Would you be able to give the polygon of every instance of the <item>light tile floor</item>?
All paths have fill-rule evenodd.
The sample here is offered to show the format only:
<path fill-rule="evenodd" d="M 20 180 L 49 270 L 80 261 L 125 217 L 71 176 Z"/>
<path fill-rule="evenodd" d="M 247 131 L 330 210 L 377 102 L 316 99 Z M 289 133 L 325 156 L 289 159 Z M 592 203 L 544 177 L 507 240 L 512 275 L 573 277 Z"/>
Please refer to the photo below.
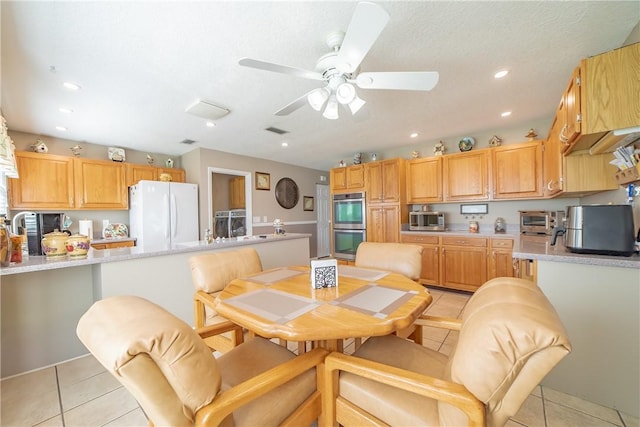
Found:
<path fill-rule="evenodd" d="M 144 426 L 148 425 L 144 413 L 128 392 L 90 355 L 57 365 L 1 381 L 0 410 L 0 426 Z M 532 427 L 599 426 L 640 427 L 637 418 L 539 385 L 527 399 L 518 413 L 507 423 L 507 427 Z M 438 289 L 430 289 L 434 300 L 427 313 L 458 318 L 469 297 L 466 293 L 449 292 Z M 448 354 L 457 339 L 456 333 L 430 328 L 424 332 L 425 346 Z M 353 353 L 353 340 L 345 346 L 345 352 Z"/>

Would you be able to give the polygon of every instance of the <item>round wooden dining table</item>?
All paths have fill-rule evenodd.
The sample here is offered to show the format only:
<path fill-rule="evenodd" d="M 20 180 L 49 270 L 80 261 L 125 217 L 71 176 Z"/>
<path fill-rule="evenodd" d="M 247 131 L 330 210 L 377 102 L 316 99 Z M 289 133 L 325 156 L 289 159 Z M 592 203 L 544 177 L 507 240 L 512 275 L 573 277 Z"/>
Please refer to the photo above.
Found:
<path fill-rule="evenodd" d="M 264 271 L 255 275 L 234 279 L 216 298 L 215 308 L 220 315 L 260 336 L 298 342 L 310 341 L 331 351 L 342 351 L 342 339 L 387 335 L 408 327 L 420 316 L 432 301 L 432 297 L 426 288 L 402 275 L 386 271 L 341 265 L 338 268 L 338 286 L 314 290 L 311 284 L 310 267 L 306 266 L 283 267 Z"/>

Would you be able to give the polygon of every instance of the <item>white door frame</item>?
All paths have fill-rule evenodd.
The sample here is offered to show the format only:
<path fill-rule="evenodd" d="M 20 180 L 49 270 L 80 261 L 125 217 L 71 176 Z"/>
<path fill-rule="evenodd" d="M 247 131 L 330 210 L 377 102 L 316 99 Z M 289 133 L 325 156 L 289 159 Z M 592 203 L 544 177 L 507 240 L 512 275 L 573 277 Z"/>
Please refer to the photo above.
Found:
<path fill-rule="evenodd" d="M 246 235 L 251 237 L 252 233 L 253 218 L 252 215 L 252 183 L 253 181 L 252 172 L 214 167 L 208 166 L 208 228 L 212 231 L 214 226 L 213 221 L 214 212 L 213 211 L 213 174 L 216 173 L 229 175 L 242 176 L 245 178 L 245 199 L 246 221 Z"/>

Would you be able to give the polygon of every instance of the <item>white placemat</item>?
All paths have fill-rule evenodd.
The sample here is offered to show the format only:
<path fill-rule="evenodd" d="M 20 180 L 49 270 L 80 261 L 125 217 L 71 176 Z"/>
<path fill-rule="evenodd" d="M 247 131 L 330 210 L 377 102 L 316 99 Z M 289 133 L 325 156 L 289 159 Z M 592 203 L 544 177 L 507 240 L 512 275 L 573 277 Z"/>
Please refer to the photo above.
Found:
<path fill-rule="evenodd" d="M 370 284 L 348 294 L 329 302 L 329 304 L 351 309 L 356 311 L 374 316 L 380 318 L 385 318 L 403 304 L 419 293 L 416 291 L 408 291 L 396 289 L 385 286 Z"/>
<path fill-rule="evenodd" d="M 293 270 L 285 268 L 264 272 L 248 277 L 242 279 L 246 280 L 266 284 L 270 284 L 293 277 L 299 275 L 309 273 L 302 272 L 298 270 Z"/>
<path fill-rule="evenodd" d="M 229 305 L 236 307 L 277 323 L 285 323 L 321 305 L 321 303 L 304 297 L 289 294 L 281 291 L 270 289 L 261 289 L 256 291 L 227 299 L 224 302 Z"/>
<path fill-rule="evenodd" d="M 338 270 L 339 276 L 351 277 L 354 278 L 374 282 L 384 277 L 390 273 L 385 271 L 371 269 L 352 266 L 344 265 L 339 265 Z"/>

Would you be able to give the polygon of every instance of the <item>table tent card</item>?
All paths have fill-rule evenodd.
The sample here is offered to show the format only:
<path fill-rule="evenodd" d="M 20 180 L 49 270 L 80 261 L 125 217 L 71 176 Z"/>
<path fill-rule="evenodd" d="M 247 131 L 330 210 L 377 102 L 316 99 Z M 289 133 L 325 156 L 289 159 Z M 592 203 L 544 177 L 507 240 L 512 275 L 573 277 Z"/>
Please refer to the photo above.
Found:
<path fill-rule="evenodd" d="M 336 259 L 326 259 L 324 260 L 311 260 L 311 283 L 312 289 L 319 289 L 333 287 L 338 287 L 338 267 Z"/>

